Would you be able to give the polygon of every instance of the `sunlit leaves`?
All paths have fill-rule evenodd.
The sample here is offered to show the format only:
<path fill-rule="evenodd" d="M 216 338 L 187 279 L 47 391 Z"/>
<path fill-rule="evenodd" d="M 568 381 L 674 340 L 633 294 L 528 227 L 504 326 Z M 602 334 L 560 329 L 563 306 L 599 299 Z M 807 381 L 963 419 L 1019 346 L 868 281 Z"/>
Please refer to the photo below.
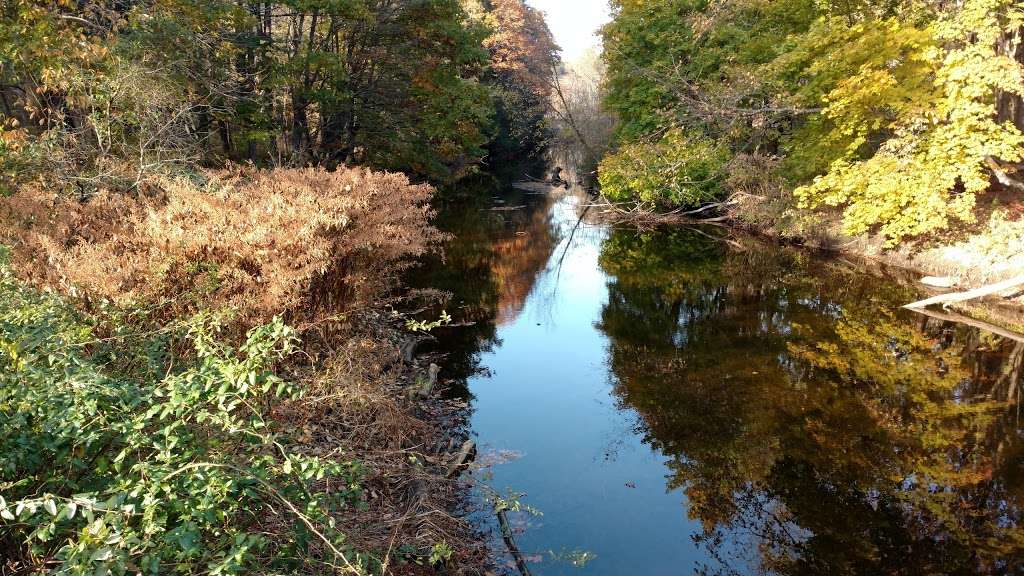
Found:
<path fill-rule="evenodd" d="M 639 141 L 625 145 L 601 161 L 599 168 L 599 178 L 604 195 L 614 202 L 631 202 L 653 206 L 696 206 L 716 198 L 719 194 L 728 152 L 722 145 L 708 138 L 691 136 L 678 129 L 673 129 L 654 142 Z"/>
<path fill-rule="evenodd" d="M 782 154 L 781 171 L 795 188 L 797 208 L 841 207 L 846 233 L 880 232 L 891 244 L 974 220 L 979 195 L 990 189 L 993 166 L 1012 165 L 1024 159 L 1024 136 L 1011 121 L 997 120 L 997 99 L 1019 101 L 1024 95 L 1022 65 L 1014 51 L 1023 18 L 1018 3 L 1007 0 L 976 0 L 944 5 L 887 0 L 828 2 L 733 0 L 706 4 L 691 2 L 655 3 L 638 0 L 616 2 L 616 18 L 605 30 L 606 56 L 609 66 L 609 104 L 622 118 L 626 149 L 676 126 L 711 135 L 729 147 L 730 154 L 754 151 Z M 663 178 L 666 199 L 671 193 L 671 177 Z"/>
<path fill-rule="evenodd" d="M 1013 163 L 1024 159 L 1024 136 L 1013 124 L 996 122 L 994 90 L 1002 90 L 1024 95 L 1022 65 L 1006 55 L 997 53 L 996 39 L 1004 32 L 1005 21 L 1001 17 L 1005 2 L 974 0 L 940 18 L 933 27 L 923 29 L 894 21 L 860 24 L 864 34 L 886 32 L 863 45 L 874 56 L 841 80 L 824 98 L 825 113 L 834 123 L 830 128 L 851 139 L 843 156 L 836 159 L 825 174 L 796 192 L 805 207 L 820 204 L 845 207 L 844 221 L 847 232 L 858 234 L 876 227 L 892 242 L 947 227 L 953 221 L 973 222 L 976 195 L 988 189 L 990 177 L 986 162 L 989 157 Z M 876 150 L 862 150 L 873 133 L 883 140 Z M 886 52 L 901 45 L 897 55 Z"/>

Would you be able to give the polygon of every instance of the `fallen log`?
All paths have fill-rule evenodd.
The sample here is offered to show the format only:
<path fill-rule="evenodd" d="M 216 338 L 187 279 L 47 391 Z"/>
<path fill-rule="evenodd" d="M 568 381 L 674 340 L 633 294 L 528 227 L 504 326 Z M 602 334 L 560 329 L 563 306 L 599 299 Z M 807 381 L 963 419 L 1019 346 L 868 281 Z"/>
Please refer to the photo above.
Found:
<path fill-rule="evenodd" d="M 512 188 L 526 192 L 537 193 L 542 193 L 546 194 L 555 191 L 559 190 L 559 188 L 549 183 L 540 181 L 534 182 L 525 182 L 521 181 L 511 184 Z"/>
<path fill-rule="evenodd" d="M 930 305 L 937 304 L 947 305 L 953 303 L 966 301 L 1006 291 L 1016 287 L 1024 285 L 1024 274 L 1010 279 L 963 292 L 956 292 L 939 295 L 905 305 L 904 308 L 913 309 L 923 308 Z"/>
<path fill-rule="evenodd" d="M 433 391 L 434 387 L 436 384 L 440 368 L 437 364 L 431 363 L 428 369 L 428 377 L 426 381 L 424 381 L 418 393 L 420 397 L 429 397 Z"/>
<path fill-rule="evenodd" d="M 958 323 L 980 329 L 1005 338 L 1024 343 L 1024 334 L 1017 333 L 1001 327 L 954 312 L 929 310 L 925 308 L 912 308 L 913 311 L 935 319 Z"/>

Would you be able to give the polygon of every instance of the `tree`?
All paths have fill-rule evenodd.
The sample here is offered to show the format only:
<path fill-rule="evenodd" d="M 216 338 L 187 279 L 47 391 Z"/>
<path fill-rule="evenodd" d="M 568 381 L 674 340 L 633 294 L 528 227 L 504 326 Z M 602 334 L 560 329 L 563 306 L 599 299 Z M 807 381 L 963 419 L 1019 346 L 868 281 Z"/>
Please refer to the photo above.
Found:
<path fill-rule="evenodd" d="M 616 117 L 603 106 L 605 67 L 598 53 L 591 51 L 574 62 L 564 63 L 552 76 L 552 90 L 550 111 L 557 135 L 552 147 L 556 156 L 556 163 L 575 176 L 574 180 L 588 187 L 597 185 L 596 175 L 598 164 L 609 148 L 617 122 Z"/>
<path fill-rule="evenodd" d="M 558 60 L 557 47 L 541 12 L 529 6 L 522 0 L 492 0 L 484 19 L 492 32 L 482 43 L 490 52 L 491 65 L 487 77 L 488 83 L 494 87 L 497 113 L 498 134 L 490 147 L 490 156 L 495 167 L 525 157 L 536 162 L 550 138 L 549 127 L 546 120 L 554 70 Z"/>
<path fill-rule="evenodd" d="M 241 160 L 265 164 L 336 166 L 357 163 L 408 172 L 443 182 L 465 175 L 484 155 L 493 112 L 489 89 L 480 82 L 487 62 L 483 26 L 467 17 L 458 0 L 324 0 L 311 3 L 283 0 L 259 2 L 163 0 L 107 5 L 102 2 L 71 4 L 41 0 L 23 0 L 5 5 L 0 31 L 4 41 L 4 116 L 22 126 L 31 118 L 30 142 L 46 150 L 34 156 L 47 161 L 35 172 L 53 175 L 56 171 L 42 167 L 61 161 L 60 179 L 100 187 L 137 188 L 145 173 Z M 20 146 L 20 158 L 27 159 L 30 146 Z"/>
<path fill-rule="evenodd" d="M 997 53 L 1000 36 L 1019 26 L 1024 15 L 1013 2 L 970 0 L 957 10 L 942 14 L 934 23 L 924 29 L 897 21 L 868 21 L 849 30 L 854 37 L 843 48 L 863 47 L 865 59 L 822 98 L 826 105 L 823 114 L 831 121 L 833 130 L 850 138 L 843 151 L 829 166 L 827 172 L 796 191 L 803 207 L 820 205 L 845 206 L 844 223 L 849 234 L 863 233 L 875 225 L 891 242 L 948 227 L 951 221 L 973 222 L 976 196 L 989 188 L 993 166 L 1024 161 L 1024 136 L 1011 121 L 998 119 L 996 92 L 1024 96 L 1024 67 L 1008 55 Z M 821 24 L 835 29 L 843 24 L 834 22 Z"/>
<path fill-rule="evenodd" d="M 637 141 L 654 142 L 667 132 L 680 129 L 691 138 L 710 138 L 723 143 L 736 158 L 783 155 L 779 170 L 796 192 L 794 208 L 841 207 L 847 233 L 880 232 L 892 244 L 975 219 L 976 198 L 997 183 L 1009 189 L 1024 189 L 1013 173 L 1024 160 L 1024 137 L 1020 130 L 1024 56 L 1020 51 L 1019 33 L 1024 17 L 1017 3 L 1006 0 L 971 0 L 961 3 L 916 3 L 897 0 L 834 2 L 735 0 L 708 3 L 625 1 L 615 3 L 614 20 L 604 30 L 609 75 L 607 103 L 623 120 L 618 136 L 625 149 Z M 671 171 L 658 175 L 667 191 L 686 175 Z"/>

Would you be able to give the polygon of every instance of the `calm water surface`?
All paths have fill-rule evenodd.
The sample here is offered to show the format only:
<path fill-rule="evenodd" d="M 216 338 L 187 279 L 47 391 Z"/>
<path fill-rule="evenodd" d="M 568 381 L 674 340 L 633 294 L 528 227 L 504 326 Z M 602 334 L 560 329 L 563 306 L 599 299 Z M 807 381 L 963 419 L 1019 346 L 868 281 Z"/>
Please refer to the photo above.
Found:
<path fill-rule="evenodd" d="M 913 286 L 890 277 L 858 272 L 853 265 L 742 238 L 723 243 L 716 229 L 637 230 L 580 222 L 578 200 L 505 191 L 496 204 L 473 202 L 444 209 L 438 221 L 454 235 L 444 262 L 431 262 L 417 273 L 416 283 L 452 292 L 448 310 L 465 326 L 441 330 L 439 346 L 448 354 L 442 371 L 457 392 L 471 398 L 472 426 L 485 466 L 474 472 L 475 481 L 501 493 L 523 494 L 520 500 L 541 514 L 513 513 L 518 541 L 537 575 L 830 574 L 1024 574 L 1024 444 L 1018 401 L 1024 380 L 1024 343 L 898 309 L 919 295 Z M 480 521 L 497 533 L 491 517 Z M 505 551 L 496 534 L 495 550 Z"/>

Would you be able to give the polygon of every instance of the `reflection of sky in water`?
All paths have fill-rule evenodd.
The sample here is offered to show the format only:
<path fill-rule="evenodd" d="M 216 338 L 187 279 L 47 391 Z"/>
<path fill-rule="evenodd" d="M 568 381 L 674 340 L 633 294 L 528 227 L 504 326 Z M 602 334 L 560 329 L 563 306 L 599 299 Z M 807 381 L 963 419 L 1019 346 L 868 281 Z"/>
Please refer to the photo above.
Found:
<path fill-rule="evenodd" d="M 539 574 L 578 574 L 581 570 L 566 563 L 551 563 L 550 551 L 586 550 L 598 556 L 582 570 L 587 574 L 669 574 L 692 573 L 696 559 L 704 557 L 689 537 L 700 530 L 698 522 L 687 521 L 681 493 L 665 491 L 665 459 L 643 443 L 636 433 L 636 415 L 618 409 L 611 393 L 606 362 L 606 338 L 595 326 L 607 299 L 606 278 L 596 263 L 606 229 L 581 223 L 565 251 L 577 217 L 571 196 L 555 204 L 553 211 L 561 238 L 517 319 L 498 329 L 501 346 L 483 355 L 482 364 L 492 371 L 491 377 L 471 379 L 470 387 L 475 397 L 473 427 L 484 450 L 513 450 L 523 453 L 520 459 L 494 467 L 492 486 L 503 493 L 507 488 L 528 494 L 523 500 L 541 511 L 543 516 L 528 519 L 530 528 L 517 539 L 525 553 L 546 555 L 544 561 L 534 569 Z"/>
<path fill-rule="evenodd" d="M 1016 407 L 977 405 L 1019 397 L 1024 367 L 1024 346 L 899 310 L 915 291 L 891 279 L 869 276 L 779 247 L 754 242 L 730 251 L 703 232 L 679 228 L 644 234 L 579 222 L 574 196 L 497 213 L 487 226 L 471 228 L 452 252 L 464 268 L 441 270 L 480 320 L 473 328 L 446 332 L 453 352 L 446 367 L 482 368 L 467 382 L 474 398 L 472 426 L 483 451 L 499 455 L 489 484 L 498 491 L 526 492 L 523 502 L 542 511 L 543 517 L 515 516 L 520 547 L 535 560 L 535 575 L 691 574 L 704 564 L 714 573 L 753 573 L 766 560 L 785 573 L 1014 573 L 1019 548 L 1002 543 L 1020 537 L 1024 450 Z M 694 541 L 704 532 L 698 518 L 721 521 L 723 541 Z M 582 569 L 551 557 L 584 550 L 597 556 Z M 942 522 L 971 527 L 953 537 Z M 477 221 L 450 212 L 448 221 L 468 225 Z"/>

